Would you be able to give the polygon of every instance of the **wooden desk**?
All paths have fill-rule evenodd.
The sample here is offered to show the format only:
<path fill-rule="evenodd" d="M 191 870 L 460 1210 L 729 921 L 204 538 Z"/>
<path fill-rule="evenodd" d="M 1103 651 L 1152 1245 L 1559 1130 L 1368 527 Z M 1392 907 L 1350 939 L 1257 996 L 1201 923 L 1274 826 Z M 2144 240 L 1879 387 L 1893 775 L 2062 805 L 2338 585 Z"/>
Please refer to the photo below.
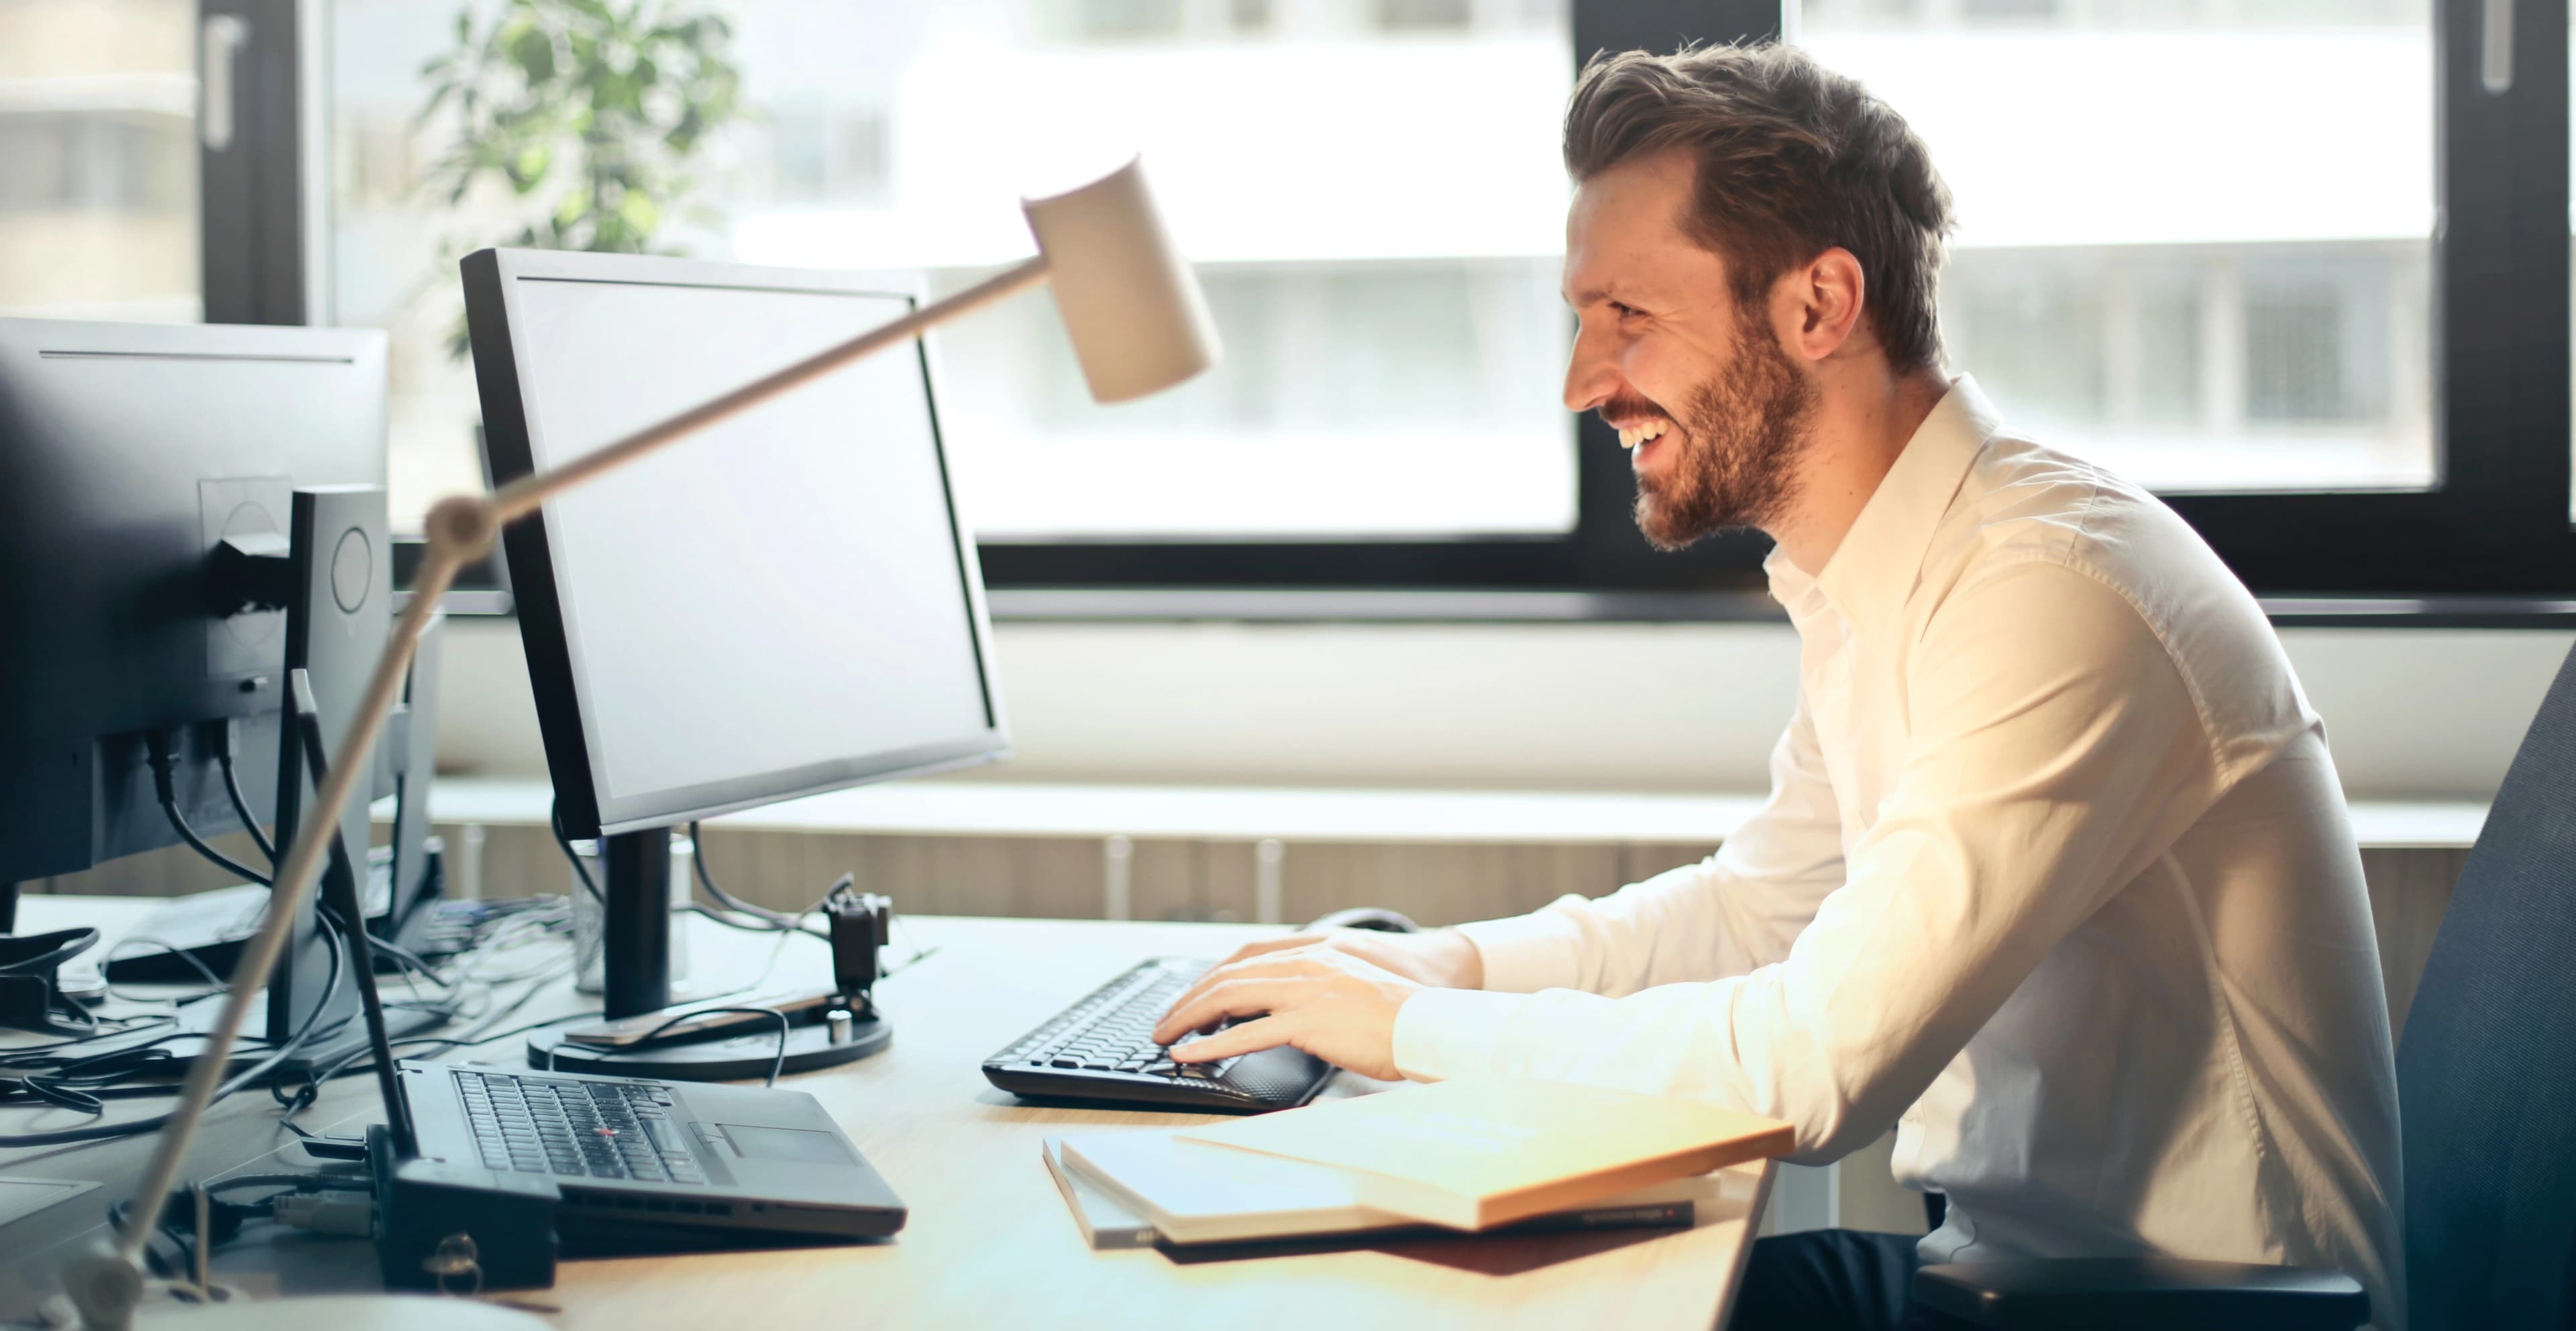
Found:
<path fill-rule="evenodd" d="M 1727 1201 L 1691 1230 L 1422 1240 L 1328 1253 L 1184 1262 L 1154 1251 L 1093 1253 L 1083 1245 L 1039 1157 L 1044 1135 L 1109 1128 L 1177 1126 L 1202 1116 L 1029 1107 L 987 1085 L 978 1062 L 1135 960 L 1152 955 L 1214 956 L 1270 931 L 1258 926 L 914 917 L 902 921 L 890 957 L 937 949 L 882 983 L 879 996 L 897 1031 L 891 1049 L 856 1065 L 783 1082 L 816 1095 L 911 1208 L 902 1235 L 881 1245 L 566 1262 L 555 1287 L 527 1300 L 558 1308 L 563 1328 L 1095 1326 L 1399 1326 L 1711 1328 L 1719 1323 L 1771 1179 L 1767 1164 L 1727 1172 Z M 223 1279 L 258 1291 L 370 1287 L 373 1253 L 360 1244 L 293 1237 L 235 1245 L 217 1264 Z M 757 970 L 772 941 L 692 921 L 693 975 Z M 347 1081 L 333 1088 L 343 1133 L 372 1115 L 370 1084 Z M 779 973 L 828 973 L 820 941 L 792 939 Z M 262 1097 L 244 1095 L 221 1111 L 236 1124 L 274 1113 Z M 53 1157 L 68 1176 L 130 1179 L 141 1158 L 116 1174 L 80 1174 L 82 1150 Z M 485 1054 L 494 1062 L 517 1062 L 515 1042 Z M 242 1168 L 270 1169 L 288 1161 L 235 1158 Z"/>

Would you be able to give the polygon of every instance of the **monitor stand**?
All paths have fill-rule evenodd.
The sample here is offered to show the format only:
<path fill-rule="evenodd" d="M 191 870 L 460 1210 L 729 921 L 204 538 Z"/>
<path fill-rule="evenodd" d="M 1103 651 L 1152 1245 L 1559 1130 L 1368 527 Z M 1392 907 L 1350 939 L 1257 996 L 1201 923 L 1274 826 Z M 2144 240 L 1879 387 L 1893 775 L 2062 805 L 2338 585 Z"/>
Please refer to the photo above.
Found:
<path fill-rule="evenodd" d="M 697 1037 L 666 1038 L 642 1045 L 609 1048 L 568 1041 L 561 1032 L 569 1026 L 597 1024 L 594 1017 L 539 1030 L 528 1041 L 529 1066 L 543 1070 L 700 1081 L 766 1078 L 775 1065 L 783 1075 L 837 1066 L 877 1053 L 890 1044 L 893 1029 L 880 1013 L 857 1016 L 838 1039 L 820 1007 L 792 1015 L 782 1065 L 778 1027 L 769 1021 L 734 1026 Z M 670 829 L 665 827 L 603 838 L 603 1012 L 609 1021 L 667 1011 L 670 1016 L 722 1006 L 722 998 L 674 1005 L 670 977 Z"/>

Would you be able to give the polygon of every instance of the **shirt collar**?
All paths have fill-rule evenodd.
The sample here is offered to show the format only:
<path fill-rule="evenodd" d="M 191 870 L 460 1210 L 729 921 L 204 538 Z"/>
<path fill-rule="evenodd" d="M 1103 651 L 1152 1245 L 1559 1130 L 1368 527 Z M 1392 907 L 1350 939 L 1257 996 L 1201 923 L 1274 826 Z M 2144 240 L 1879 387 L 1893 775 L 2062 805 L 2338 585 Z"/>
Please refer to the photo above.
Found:
<path fill-rule="evenodd" d="M 1802 621 L 1815 607 L 1806 603 L 1820 593 L 1862 637 L 1880 637 L 1891 627 L 1916 582 L 1933 535 L 1979 451 L 2001 426 L 2001 417 L 1970 376 L 1961 375 L 1923 421 L 1881 481 L 1820 575 L 1809 577 L 1775 547 L 1764 563 L 1775 598 Z"/>

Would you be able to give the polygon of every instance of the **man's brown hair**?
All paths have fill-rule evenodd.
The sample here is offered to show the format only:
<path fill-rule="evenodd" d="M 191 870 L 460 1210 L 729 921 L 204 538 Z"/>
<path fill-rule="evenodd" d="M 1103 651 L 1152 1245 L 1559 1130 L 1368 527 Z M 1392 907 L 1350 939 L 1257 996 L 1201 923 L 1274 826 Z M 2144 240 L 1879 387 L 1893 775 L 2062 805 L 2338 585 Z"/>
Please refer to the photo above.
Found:
<path fill-rule="evenodd" d="M 1755 306 L 1782 273 L 1837 245 L 1856 255 L 1864 276 L 1863 309 L 1892 364 L 1901 370 L 1936 367 L 1939 359 L 1936 286 L 1952 204 L 1923 144 L 1898 114 L 1852 79 L 1826 69 L 1792 46 L 1690 46 L 1668 56 L 1639 51 L 1595 54 L 1581 73 L 1565 119 L 1564 164 L 1578 182 L 1635 157 L 1684 148 L 1697 162 L 1695 201 L 1682 224 L 1695 240 L 1725 257 L 1738 304 Z"/>

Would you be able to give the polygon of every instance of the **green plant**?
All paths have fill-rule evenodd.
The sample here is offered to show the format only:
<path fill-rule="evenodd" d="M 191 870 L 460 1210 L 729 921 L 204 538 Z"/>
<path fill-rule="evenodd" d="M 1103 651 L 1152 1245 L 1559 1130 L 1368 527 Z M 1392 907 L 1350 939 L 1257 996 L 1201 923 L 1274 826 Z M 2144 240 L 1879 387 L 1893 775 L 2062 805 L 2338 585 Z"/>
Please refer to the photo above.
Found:
<path fill-rule="evenodd" d="M 704 158 L 724 127 L 744 117 L 740 72 L 730 56 L 731 26 L 719 13 L 683 0 L 506 0 L 479 32 L 473 7 L 457 14 L 454 47 L 422 67 L 430 95 L 415 119 L 416 128 L 452 104 L 459 120 L 457 137 L 426 174 L 426 185 L 457 207 L 482 180 L 499 181 L 524 203 L 521 230 L 497 244 L 619 253 L 673 253 L 655 242 L 688 198 Z"/>

